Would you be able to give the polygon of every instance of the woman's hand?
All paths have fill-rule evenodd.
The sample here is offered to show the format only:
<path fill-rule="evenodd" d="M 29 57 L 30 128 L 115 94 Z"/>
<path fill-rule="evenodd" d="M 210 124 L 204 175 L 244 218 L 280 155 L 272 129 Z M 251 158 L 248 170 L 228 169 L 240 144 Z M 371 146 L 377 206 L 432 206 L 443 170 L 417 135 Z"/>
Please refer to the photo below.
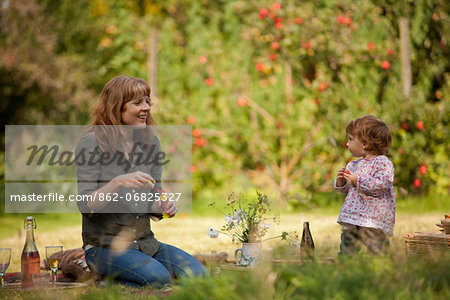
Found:
<path fill-rule="evenodd" d="M 344 176 L 347 181 L 353 185 L 356 186 L 358 179 L 357 175 L 349 170 L 344 172 Z"/>
<path fill-rule="evenodd" d="M 347 182 L 345 176 L 344 178 L 345 172 L 345 167 L 339 170 L 336 181 L 336 186 L 339 187 L 343 187 L 346 183 Z"/>
<path fill-rule="evenodd" d="M 140 171 L 136 171 L 136 172 L 120 175 L 116 177 L 111 181 L 119 185 L 119 187 L 130 188 L 146 188 L 150 189 L 154 187 L 155 181 L 152 176 L 146 173 Z"/>
<path fill-rule="evenodd" d="M 168 214 L 169 218 L 171 218 L 175 216 L 178 211 L 178 209 L 176 206 L 175 201 L 172 201 L 166 200 L 164 204 L 163 203 L 164 209 L 164 213 L 167 214 Z"/>
<path fill-rule="evenodd" d="M 162 200 L 155 202 L 156 208 L 155 206 L 156 211 L 160 211 L 164 214 L 165 214 L 170 218 L 174 217 L 178 211 L 178 209 L 174 201 L 165 200 Z M 154 220 L 156 219 L 151 218 Z"/>
<path fill-rule="evenodd" d="M 98 201 L 98 195 L 103 194 L 105 195 L 115 193 L 122 187 L 129 188 L 146 188 L 150 189 L 154 187 L 155 181 L 151 175 L 138 171 L 136 172 L 120 175 L 116 177 L 103 186 L 97 190 L 92 192 L 91 195 L 93 197 L 93 201 L 89 201 L 87 204 L 88 207 L 94 210 L 99 210 L 103 208 L 109 201 Z"/>

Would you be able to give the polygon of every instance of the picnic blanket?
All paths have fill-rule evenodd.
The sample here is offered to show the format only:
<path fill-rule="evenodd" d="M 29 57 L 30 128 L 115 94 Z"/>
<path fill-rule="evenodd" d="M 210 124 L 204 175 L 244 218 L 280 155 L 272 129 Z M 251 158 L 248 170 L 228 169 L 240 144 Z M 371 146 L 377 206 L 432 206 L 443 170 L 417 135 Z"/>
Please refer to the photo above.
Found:
<path fill-rule="evenodd" d="M 62 279 L 67 281 L 71 280 L 75 282 L 83 282 L 88 280 L 91 276 L 91 272 L 86 262 L 84 250 L 81 248 L 72 249 L 63 251 L 61 261 L 59 267 L 61 271 Z M 50 267 L 48 266 L 47 259 L 43 259 L 40 266 L 41 270 L 50 270 Z"/>

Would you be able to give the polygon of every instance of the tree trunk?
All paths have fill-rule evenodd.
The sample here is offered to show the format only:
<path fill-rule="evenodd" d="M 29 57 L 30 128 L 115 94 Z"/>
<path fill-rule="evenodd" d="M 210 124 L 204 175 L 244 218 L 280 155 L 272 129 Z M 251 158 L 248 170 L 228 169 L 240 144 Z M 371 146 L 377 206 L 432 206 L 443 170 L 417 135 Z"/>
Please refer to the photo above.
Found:
<path fill-rule="evenodd" d="M 405 97 L 409 97 L 410 95 L 412 84 L 412 75 L 410 55 L 410 43 L 409 20 L 406 18 L 400 18 L 399 22 L 400 34 L 401 63 L 402 69 L 402 73 L 403 89 Z"/>
<path fill-rule="evenodd" d="M 291 65 L 287 62 L 285 64 L 285 85 L 286 95 L 288 102 L 289 107 L 292 107 L 292 105 L 294 102 L 293 92 L 292 81 L 292 69 Z"/>
<path fill-rule="evenodd" d="M 154 109 L 156 113 L 159 103 L 157 89 L 157 70 L 158 64 L 157 66 L 158 60 L 158 39 L 159 31 L 155 26 L 151 30 L 149 40 L 149 44 L 148 67 L 148 72 L 151 91 L 151 97 L 154 104 Z"/>

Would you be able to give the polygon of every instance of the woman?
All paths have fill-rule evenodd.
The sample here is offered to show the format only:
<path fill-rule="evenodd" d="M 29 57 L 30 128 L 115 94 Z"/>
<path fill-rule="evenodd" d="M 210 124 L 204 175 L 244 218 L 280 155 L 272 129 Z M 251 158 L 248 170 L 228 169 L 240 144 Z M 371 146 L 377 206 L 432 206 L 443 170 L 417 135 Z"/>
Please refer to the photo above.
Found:
<path fill-rule="evenodd" d="M 154 156 L 161 151 L 159 140 L 153 134 L 149 125 L 155 124 L 151 114 L 150 87 L 144 80 L 122 75 L 114 78 L 106 84 L 92 112 L 93 120 L 85 135 L 81 138 L 76 150 L 77 164 L 78 193 L 89 197 L 89 201 L 79 201 L 78 206 L 82 216 L 82 238 L 87 262 L 91 268 L 105 277 L 112 277 L 116 281 L 131 286 L 162 285 L 171 283 L 173 278 L 189 276 L 202 276 L 208 274 L 208 270 L 192 256 L 176 247 L 158 242 L 150 228 L 150 218 L 157 221 L 162 215 L 153 213 L 161 210 L 161 202 L 147 201 L 134 202 L 130 201 L 135 193 L 158 194 L 162 189 L 161 184 L 162 164 L 150 164 L 140 163 L 138 158 L 145 156 Z M 173 202 L 167 202 L 163 212 L 172 218 L 178 210 Z"/>

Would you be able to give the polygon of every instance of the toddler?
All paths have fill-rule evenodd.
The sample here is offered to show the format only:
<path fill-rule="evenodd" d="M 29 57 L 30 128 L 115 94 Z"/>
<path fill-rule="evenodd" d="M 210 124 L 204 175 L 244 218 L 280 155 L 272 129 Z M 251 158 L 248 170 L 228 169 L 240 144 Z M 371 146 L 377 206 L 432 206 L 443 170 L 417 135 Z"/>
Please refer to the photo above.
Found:
<path fill-rule="evenodd" d="M 395 193 L 393 188 L 394 168 L 390 160 L 386 157 L 391 143 L 391 136 L 388 126 L 378 118 L 368 115 L 349 122 L 346 129 L 348 136 L 347 148 L 354 157 L 363 157 L 349 163 L 339 171 L 334 182 L 334 188 L 339 192 L 346 194 L 345 202 L 342 206 L 337 222 L 342 226 L 340 254 L 352 254 L 360 250 L 362 242 L 371 254 L 385 253 L 389 245 L 389 236 L 393 236 L 393 228 L 395 221 Z"/>

